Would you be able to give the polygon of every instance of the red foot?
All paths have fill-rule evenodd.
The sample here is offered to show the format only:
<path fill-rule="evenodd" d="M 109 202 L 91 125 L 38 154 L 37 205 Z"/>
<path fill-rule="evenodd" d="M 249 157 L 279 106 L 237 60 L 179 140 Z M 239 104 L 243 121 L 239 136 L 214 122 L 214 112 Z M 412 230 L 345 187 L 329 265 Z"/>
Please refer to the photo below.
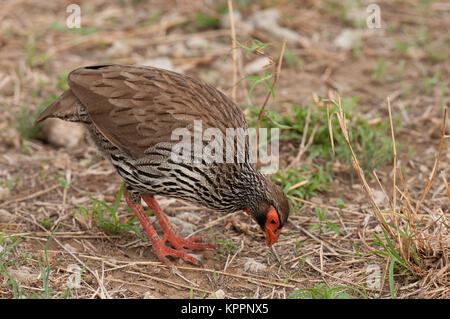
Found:
<path fill-rule="evenodd" d="M 152 197 L 148 195 L 142 195 L 142 197 L 147 204 L 153 212 L 158 220 L 164 233 L 163 242 L 168 241 L 175 249 L 179 250 L 184 251 L 184 248 L 192 250 L 204 250 L 209 248 L 216 249 L 217 247 L 216 245 L 208 243 L 198 243 L 202 240 L 201 237 L 196 237 L 185 239 L 179 236 L 177 232 L 174 228 L 170 223 L 167 217 L 159 206 L 156 200 Z"/>
<path fill-rule="evenodd" d="M 199 261 L 193 257 L 189 255 L 183 250 L 179 250 L 171 248 L 165 245 L 165 241 L 164 240 L 160 240 L 160 241 L 155 243 L 155 244 L 152 243 L 153 250 L 159 259 L 160 260 L 169 265 L 172 263 L 166 258 L 166 256 L 170 256 L 183 259 L 195 265 L 199 265 Z"/>
<path fill-rule="evenodd" d="M 155 215 L 164 232 L 164 236 L 163 241 L 168 241 L 172 246 L 178 250 L 184 251 L 184 247 L 191 250 L 204 250 L 208 248 L 216 249 L 218 247 L 213 244 L 203 244 L 198 242 L 202 241 L 201 237 L 196 237 L 185 239 L 179 236 L 177 232 L 173 227 L 166 215 L 159 206 L 157 201 L 152 197 L 148 195 L 142 195 L 142 197 L 147 204 Z"/>
<path fill-rule="evenodd" d="M 174 234 L 170 234 L 166 233 L 164 236 L 163 241 L 169 241 L 169 242 L 172 246 L 178 250 L 184 251 L 184 249 L 197 250 L 204 250 L 209 248 L 213 249 L 217 249 L 217 246 L 215 244 L 207 243 L 198 243 L 202 241 L 202 237 L 196 237 L 185 239 Z"/>
<path fill-rule="evenodd" d="M 195 265 L 199 264 L 198 260 L 187 254 L 185 248 L 193 250 L 203 250 L 209 248 L 217 248 L 215 244 L 199 243 L 201 240 L 200 236 L 187 239 L 179 237 L 173 226 L 169 222 L 167 217 L 153 198 L 148 195 L 143 195 L 142 197 L 153 211 L 159 222 L 164 232 L 164 238 L 160 238 L 151 224 L 140 204 L 133 204 L 126 199 L 128 206 L 131 207 L 144 229 L 152 245 L 152 249 L 160 260 L 165 263 L 170 265 L 171 263 L 165 256 L 170 256 L 183 259 Z M 164 244 L 168 241 L 175 249 L 169 247 Z"/>

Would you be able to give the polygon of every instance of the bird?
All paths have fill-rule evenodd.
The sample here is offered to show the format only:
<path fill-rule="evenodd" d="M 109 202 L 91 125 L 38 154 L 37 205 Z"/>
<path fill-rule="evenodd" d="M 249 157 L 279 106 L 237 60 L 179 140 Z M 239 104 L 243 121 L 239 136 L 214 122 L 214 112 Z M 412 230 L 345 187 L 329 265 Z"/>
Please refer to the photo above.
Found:
<path fill-rule="evenodd" d="M 155 199 L 156 195 L 184 200 L 199 206 L 226 213 L 244 211 L 257 223 L 265 234 L 266 245 L 270 247 L 277 241 L 281 231 L 288 219 L 290 208 L 286 194 L 267 176 L 259 171 L 250 159 L 248 146 L 240 160 L 233 153 L 230 161 L 211 161 L 212 155 L 201 157 L 196 146 L 189 148 L 174 138 L 174 132 L 195 132 L 195 124 L 201 123 L 200 133 L 212 129 L 225 134 L 229 128 L 247 130 L 248 126 L 243 112 L 237 104 L 219 90 L 197 78 L 167 70 L 148 66 L 110 64 L 79 67 L 67 75 L 68 88 L 38 116 L 35 125 L 49 118 L 57 118 L 67 121 L 83 123 L 86 127 L 90 140 L 98 150 L 114 167 L 124 182 L 124 196 L 126 202 L 140 222 L 158 259 L 167 264 L 171 264 L 169 258 L 182 259 L 195 265 L 199 265 L 199 260 L 191 255 L 187 250 L 201 250 L 218 248 L 215 244 L 202 242 L 202 237 L 182 238 L 173 226 Z M 147 204 L 160 224 L 163 235 L 158 234 L 145 213 L 140 199 Z M 174 146 L 178 143 L 181 149 L 191 160 L 181 160 L 174 155 Z M 214 151 L 221 150 L 221 143 Z"/>

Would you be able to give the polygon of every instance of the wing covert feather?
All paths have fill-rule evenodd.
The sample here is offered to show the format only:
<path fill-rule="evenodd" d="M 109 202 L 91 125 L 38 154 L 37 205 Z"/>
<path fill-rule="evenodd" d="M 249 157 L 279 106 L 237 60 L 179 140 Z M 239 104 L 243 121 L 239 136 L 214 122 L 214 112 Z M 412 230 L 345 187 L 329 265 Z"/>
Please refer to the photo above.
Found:
<path fill-rule="evenodd" d="M 68 77 L 69 86 L 78 99 L 82 102 L 96 127 L 115 146 L 136 158 L 142 157 L 147 149 L 161 142 L 171 142 L 171 132 L 177 128 L 192 128 L 194 119 L 202 120 L 202 130 L 212 127 L 220 129 L 225 136 L 226 128 L 248 128 L 243 113 L 235 103 L 221 92 L 209 85 L 194 78 L 169 71 L 151 67 L 118 65 L 108 65 L 79 68 L 71 72 Z"/>

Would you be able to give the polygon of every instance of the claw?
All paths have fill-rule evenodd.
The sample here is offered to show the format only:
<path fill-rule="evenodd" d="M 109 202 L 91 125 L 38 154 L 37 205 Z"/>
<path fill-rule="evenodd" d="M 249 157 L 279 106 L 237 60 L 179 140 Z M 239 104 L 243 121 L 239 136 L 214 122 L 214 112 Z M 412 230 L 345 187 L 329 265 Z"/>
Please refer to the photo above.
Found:
<path fill-rule="evenodd" d="M 142 197 L 147 204 L 151 209 L 155 215 L 159 222 L 164 232 L 164 237 L 172 246 L 178 250 L 182 250 L 187 249 L 193 250 L 216 249 L 217 247 L 216 245 L 208 243 L 197 243 L 202 241 L 201 237 L 196 237 L 185 239 L 179 236 L 177 232 L 174 228 L 170 223 L 167 217 L 159 206 L 155 199 L 148 195 L 142 195 Z"/>
<path fill-rule="evenodd" d="M 201 237 L 196 237 L 185 239 L 180 237 L 170 223 L 167 217 L 153 198 L 147 195 L 143 195 L 142 197 L 151 208 L 158 220 L 164 232 L 164 235 L 162 239 L 160 238 L 151 224 L 140 204 L 133 204 L 126 198 L 127 203 L 141 223 L 152 245 L 152 248 L 159 260 L 169 265 L 173 265 L 166 256 L 170 256 L 176 258 L 180 258 L 195 265 L 201 265 L 201 262 L 187 253 L 186 249 L 194 250 L 217 249 L 216 245 L 208 243 L 201 243 Z M 168 241 L 174 248 L 164 245 Z"/>
<path fill-rule="evenodd" d="M 176 258 L 180 258 L 191 263 L 195 265 L 199 265 L 199 261 L 195 258 L 186 253 L 185 251 L 181 250 L 174 249 L 167 246 L 161 241 L 157 244 L 153 246 L 152 244 L 153 250 L 159 259 L 169 265 L 173 264 L 166 258 L 166 256 L 170 256 Z"/>

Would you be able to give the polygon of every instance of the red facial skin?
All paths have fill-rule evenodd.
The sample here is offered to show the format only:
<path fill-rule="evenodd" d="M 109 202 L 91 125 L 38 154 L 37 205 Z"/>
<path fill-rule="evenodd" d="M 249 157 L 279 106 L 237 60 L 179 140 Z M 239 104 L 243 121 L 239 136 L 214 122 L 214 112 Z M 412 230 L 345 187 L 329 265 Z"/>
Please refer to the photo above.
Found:
<path fill-rule="evenodd" d="M 269 210 L 267 213 L 266 221 L 264 226 L 266 237 L 266 245 L 270 247 L 271 246 L 275 243 L 277 242 L 279 235 L 281 231 L 279 218 L 276 209 L 272 206 L 270 206 Z M 250 213 L 248 209 L 244 209 L 244 213 L 245 212 L 249 215 L 251 214 Z"/>

